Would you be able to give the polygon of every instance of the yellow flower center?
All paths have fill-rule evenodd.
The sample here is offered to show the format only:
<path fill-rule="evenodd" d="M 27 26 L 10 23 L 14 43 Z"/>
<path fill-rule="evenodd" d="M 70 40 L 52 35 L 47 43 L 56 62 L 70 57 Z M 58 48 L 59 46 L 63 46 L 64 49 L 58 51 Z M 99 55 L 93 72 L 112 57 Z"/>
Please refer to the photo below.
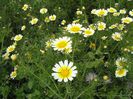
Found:
<path fill-rule="evenodd" d="M 67 78 L 72 74 L 72 70 L 69 68 L 65 66 L 64 66 L 60 68 L 59 71 L 59 76 L 62 78 Z"/>
<path fill-rule="evenodd" d="M 70 30 L 71 30 L 71 31 L 76 33 L 80 31 L 81 28 L 78 26 L 72 26 Z"/>
<path fill-rule="evenodd" d="M 58 42 L 56 46 L 59 48 L 65 48 L 67 46 L 68 42 L 63 40 L 63 41 Z"/>
<path fill-rule="evenodd" d="M 119 75 L 123 75 L 125 71 L 126 70 L 122 69 L 117 72 Z"/>
<path fill-rule="evenodd" d="M 86 29 L 85 34 L 89 34 L 88 35 L 93 33 L 89 30 L 87 30 Z"/>
<path fill-rule="evenodd" d="M 102 16 L 105 14 L 105 11 L 101 10 L 103 11 L 99 11 L 99 15 Z"/>

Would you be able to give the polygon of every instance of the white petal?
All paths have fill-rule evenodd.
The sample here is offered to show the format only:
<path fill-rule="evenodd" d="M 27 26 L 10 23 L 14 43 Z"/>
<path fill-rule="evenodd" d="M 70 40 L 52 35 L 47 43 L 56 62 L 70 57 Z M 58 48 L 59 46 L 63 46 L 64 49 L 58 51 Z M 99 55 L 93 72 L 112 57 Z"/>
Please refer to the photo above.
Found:
<path fill-rule="evenodd" d="M 62 79 L 60 78 L 59 77 L 58 82 L 62 82 Z"/>
<path fill-rule="evenodd" d="M 67 78 L 71 81 L 74 79 L 71 77 Z"/>
<path fill-rule="evenodd" d="M 73 66 L 73 62 L 70 62 L 68 66 L 71 67 Z"/>
<path fill-rule="evenodd" d="M 60 66 L 63 66 L 64 65 L 62 61 L 59 62 Z"/>
<path fill-rule="evenodd" d="M 68 79 L 66 78 L 65 77 L 64 82 L 68 82 Z"/>
<path fill-rule="evenodd" d="M 75 70 L 76 68 L 76 66 L 74 66 L 70 69 Z"/>
<path fill-rule="evenodd" d="M 68 66 L 68 60 L 65 60 L 64 63 L 64 65 Z"/>

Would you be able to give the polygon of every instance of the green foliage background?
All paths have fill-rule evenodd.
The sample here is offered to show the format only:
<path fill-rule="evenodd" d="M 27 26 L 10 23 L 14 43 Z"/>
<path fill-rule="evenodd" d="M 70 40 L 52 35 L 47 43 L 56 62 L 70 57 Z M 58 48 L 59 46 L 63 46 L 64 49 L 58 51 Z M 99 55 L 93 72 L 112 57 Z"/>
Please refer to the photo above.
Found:
<path fill-rule="evenodd" d="M 79 36 L 75 36 L 68 34 L 73 40 L 78 40 L 75 45 L 74 55 L 72 58 L 68 55 L 64 55 L 60 53 L 57 53 L 50 49 L 43 55 L 40 53 L 40 49 L 45 49 L 45 42 L 50 39 L 53 35 L 56 37 L 62 36 L 63 31 L 59 25 L 63 19 L 67 20 L 67 23 L 71 23 L 76 17 L 75 13 L 77 8 L 82 8 L 80 7 L 85 6 L 86 10 L 85 11 L 87 17 L 86 19 L 90 24 L 95 22 L 99 19 L 91 15 L 90 13 L 92 9 L 101 8 L 106 8 L 112 6 L 114 7 L 115 3 L 119 3 L 118 9 L 125 8 L 129 10 L 133 9 L 133 1 L 121 0 L 53 0 L 0 0 L 0 17 L 1 15 L 0 23 L 0 99 L 61 99 L 59 98 L 66 99 L 129 99 L 133 98 L 133 74 L 132 76 L 133 68 L 133 63 L 132 61 L 133 57 L 129 54 L 120 51 L 121 47 L 131 46 L 133 43 L 127 44 L 124 40 L 121 42 L 116 44 L 115 42 L 111 41 L 106 42 L 106 44 L 111 46 L 106 50 L 102 48 L 105 42 L 101 42 L 101 46 L 100 46 L 99 41 L 102 35 L 95 35 L 95 38 L 85 39 L 82 44 L 78 42 L 79 40 L 83 40 L 83 37 Z M 78 68 L 79 73 L 74 81 L 67 83 L 59 83 L 54 80 L 51 76 L 51 70 L 55 63 L 61 60 L 65 60 L 66 59 L 73 60 L 75 64 Z M 8 46 L 12 43 L 10 39 L 17 34 L 23 33 L 24 37 L 23 40 L 18 43 L 17 48 L 17 52 L 20 54 L 16 62 L 12 62 L 11 60 L 6 61 L 2 59 L 2 55 L 5 51 Z M 120 79 L 116 79 L 114 75 L 115 67 L 114 62 L 118 56 L 123 56 L 127 58 L 129 62 L 129 73 L 127 77 Z M 44 21 L 45 16 L 39 15 L 39 9 L 45 6 L 48 10 L 48 15 L 54 14 L 58 16 L 56 22 L 46 24 Z M 85 77 L 89 72 L 93 72 L 95 71 L 99 77 L 98 81 L 86 82 Z M 30 13 L 33 16 L 37 17 L 40 20 L 36 26 L 32 26 L 28 23 L 31 17 L 26 16 Z M 13 69 L 14 65 L 19 65 L 17 73 L 17 77 L 13 80 L 9 79 L 9 76 Z M 125 40 L 133 41 L 133 23 L 128 27 L 129 33 Z M 33 8 L 26 13 L 21 9 L 24 4 L 28 4 Z M 110 76 L 112 81 L 111 83 L 105 83 L 102 78 L 106 74 Z M 89 43 L 93 41 L 97 44 L 96 49 L 89 49 Z M 117 18 L 113 20 L 108 20 L 108 24 L 119 22 Z M 106 60 L 110 61 L 109 62 L 109 68 L 105 68 L 103 65 Z M 20 31 L 22 25 L 26 25 L 26 31 Z M 110 53 L 105 54 L 106 51 Z"/>

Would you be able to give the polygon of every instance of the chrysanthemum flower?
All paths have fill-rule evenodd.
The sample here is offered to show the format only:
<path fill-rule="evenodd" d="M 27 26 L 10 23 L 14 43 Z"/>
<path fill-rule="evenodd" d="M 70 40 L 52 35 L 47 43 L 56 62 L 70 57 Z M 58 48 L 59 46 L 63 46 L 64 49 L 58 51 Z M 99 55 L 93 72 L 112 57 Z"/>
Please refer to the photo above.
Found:
<path fill-rule="evenodd" d="M 116 64 L 118 68 L 123 68 L 125 65 L 126 67 L 127 61 L 128 60 L 123 57 L 121 57 L 117 59 L 115 63 Z"/>
<path fill-rule="evenodd" d="M 32 20 L 30 22 L 32 25 L 37 24 L 38 20 L 37 18 L 32 18 Z"/>
<path fill-rule="evenodd" d="M 12 73 L 11 71 L 10 78 L 14 79 L 17 75 L 17 73 L 15 69 Z"/>
<path fill-rule="evenodd" d="M 41 14 L 43 14 L 47 13 L 48 10 L 45 8 L 41 8 L 40 11 Z"/>
<path fill-rule="evenodd" d="M 113 16 L 119 16 L 121 14 L 119 12 L 115 12 L 114 14 L 113 12 Z"/>
<path fill-rule="evenodd" d="M 99 31 L 104 30 L 105 30 L 106 26 L 106 23 L 102 22 L 98 22 L 97 27 Z"/>
<path fill-rule="evenodd" d="M 132 22 L 133 22 L 133 19 L 129 17 L 125 17 L 127 18 L 123 18 L 121 19 L 122 23 L 124 23 L 128 24 Z"/>
<path fill-rule="evenodd" d="M 10 56 L 9 52 L 7 52 L 1 56 L 6 60 L 9 59 L 9 54 Z"/>
<path fill-rule="evenodd" d="M 68 80 L 72 81 L 74 76 L 75 78 L 77 74 L 76 66 L 73 66 L 73 62 L 68 62 L 68 60 L 63 61 L 65 62 L 61 61 L 57 64 L 55 64 L 55 68 L 54 66 L 52 70 L 55 72 L 51 74 L 53 75 L 51 76 L 55 77 L 53 78 L 59 81 L 60 82 L 65 81 L 63 82 L 68 82 Z"/>
<path fill-rule="evenodd" d="M 64 51 L 66 49 L 71 48 L 72 44 L 72 42 L 69 37 L 61 37 L 63 38 L 59 38 L 54 40 L 53 39 L 52 46 L 54 49 L 55 50 L 60 51 Z"/>
<path fill-rule="evenodd" d="M 67 26 L 67 30 L 71 33 L 81 33 L 82 27 L 82 25 L 77 23 L 71 23 L 73 24 L 70 24 Z"/>
<path fill-rule="evenodd" d="M 23 4 L 25 5 L 21 8 L 25 11 L 27 10 L 29 6 L 27 4 Z"/>
<path fill-rule="evenodd" d="M 120 12 L 120 14 L 126 14 L 126 10 L 124 9 L 122 9 L 118 12 Z"/>
<path fill-rule="evenodd" d="M 115 72 L 115 76 L 118 77 L 122 77 L 126 76 L 126 75 L 128 71 L 129 70 L 123 69 L 117 69 Z"/>
<path fill-rule="evenodd" d="M 85 31 L 83 33 L 84 37 L 92 36 L 95 32 L 93 29 L 88 28 L 86 29 L 82 29 Z"/>
<path fill-rule="evenodd" d="M 107 16 L 108 12 L 108 11 L 104 9 L 100 9 L 96 11 L 96 15 L 100 17 Z"/>
<path fill-rule="evenodd" d="M 77 16 L 78 15 L 82 15 L 82 11 L 78 11 L 80 10 L 76 11 Z"/>
<path fill-rule="evenodd" d="M 15 61 L 17 58 L 17 54 L 12 54 L 11 57 L 12 61 Z"/>
<path fill-rule="evenodd" d="M 112 38 L 116 41 L 121 41 L 123 39 L 121 34 L 117 32 L 116 31 L 113 35 L 112 33 Z"/>
<path fill-rule="evenodd" d="M 14 37 L 14 41 L 20 41 L 22 39 L 23 35 L 19 34 Z"/>
<path fill-rule="evenodd" d="M 129 11 L 129 15 L 132 16 L 133 16 L 133 10 L 131 11 Z"/>
<path fill-rule="evenodd" d="M 107 8 L 108 12 L 113 13 L 117 12 L 117 10 L 115 8 L 111 7 L 108 9 Z"/>
<path fill-rule="evenodd" d="M 6 51 L 7 53 L 12 52 L 15 50 L 16 46 L 14 45 L 10 45 L 7 49 Z"/>
<path fill-rule="evenodd" d="M 49 17 L 50 22 L 51 21 L 55 21 L 56 19 L 56 15 L 52 15 L 50 16 Z"/>
<path fill-rule="evenodd" d="M 62 20 L 61 23 L 61 25 L 65 25 L 66 24 L 66 20 Z"/>

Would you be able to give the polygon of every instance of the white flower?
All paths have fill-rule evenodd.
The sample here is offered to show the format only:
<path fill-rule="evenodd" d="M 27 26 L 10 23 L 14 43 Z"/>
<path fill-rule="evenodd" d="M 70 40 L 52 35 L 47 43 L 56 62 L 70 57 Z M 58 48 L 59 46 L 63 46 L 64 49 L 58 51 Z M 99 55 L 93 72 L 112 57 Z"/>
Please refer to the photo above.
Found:
<path fill-rule="evenodd" d="M 22 31 L 26 29 L 26 26 L 24 24 L 21 28 L 21 32 Z"/>
<path fill-rule="evenodd" d="M 83 33 L 84 37 L 92 36 L 95 32 L 93 29 L 87 28 L 88 29 L 83 29 L 84 32 Z"/>
<path fill-rule="evenodd" d="M 78 24 L 74 23 L 71 23 L 73 24 L 69 24 L 67 27 L 68 32 L 73 33 L 81 33 L 82 31 L 81 32 L 82 28 L 82 25 L 77 23 Z"/>
<path fill-rule="evenodd" d="M 70 38 L 68 37 L 63 37 L 61 38 L 60 36 L 60 38 L 53 40 L 52 44 L 52 48 L 53 46 L 54 50 L 61 51 L 65 51 L 67 49 L 72 47 L 72 42 Z"/>
<path fill-rule="evenodd" d="M 20 41 L 23 37 L 23 35 L 19 34 L 14 37 L 14 41 Z"/>
<path fill-rule="evenodd" d="M 108 12 L 113 13 L 117 12 L 117 10 L 115 8 L 111 7 L 108 9 L 107 8 Z"/>
<path fill-rule="evenodd" d="M 129 15 L 132 16 L 133 16 L 133 10 L 131 11 L 129 11 Z"/>
<path fill-rule="evenodd" d="M 47 13 L 48 10 L 46 8 L 42 8 L 41 10 L 40 8 L 40 13 L 43 14 Z"/>
<path fill-rule="evenodd" d="M 125 65 L 126 67 L 127 59 L 123 58 L 125 57 L 121 57 L 117 59 L 115 63 L 116 64 L 118 68 L 123 68 Z"/>
<path fill-rule="evenodd" d="M 106 23 L 102 22 L 98 22 L 97 26 L 99 31 L 104 30 L 105 30 L 106 26 Z"/>
<path fill-rule="evenodd" d="M 121 9 L 120 12 L 120 14 L 126 14 L 126 10 L 125 9 Z"/>
<path fill-rule="evenodd" d="M 127 18 L 123 18 L 121 19 L 122 23 L 124 23 L 128 24 L 132 22 L 133 22 L 133 19 L 129 17 L 125 17 Z"/>
<path fill-rule="evenodd" d="M 37 24 L 38 20 L 37 18 L 32 18 L 32 20 L 30 22 L 32 25 Z"/>
<path fill-rule="evenodd" d="M 82 11 L 76 11 L 77 16 L 78 15 L 82 15 Z"/>
<path fill-rule="evenodd" d="M 118 77 L 123 77 L 127 75 L 128 70 L 124 69 L 117 69 L 115 72 L 115 76 Z"/>
<path fill-rule="evenodd" d="M 99 9 L 96 11 L 96 15 L 100 17 L 107 16 L 108 12 L 107 10 L 103 9 Z"/>
<path fill-rule="evenodd" d="M 29 6 L 27 4 L 23 4 L 25 5 L 21 8 L 25 11 L 27 10 Z"/>
<path fill-rule="evenodd" d="M 7 49 L 6 51 L 7 53 L 12 52 L 15 50 L 16 46 L 14 45 L 10 45 Z"/>
<path fill-rule="evenodd" d="M 91 11 L 91 14 L 96 14 L 96 11 L 98 10 L 94 9 Z"/>
<path fill-rule="evenodd" d="M 53 75 L 54 79 L 59 81 L 60 82 L 65 81 L 63 82 L 68 82 L 68 80 L 72 81 L 74 77 L 76 77 L 78 71 L 76 70 L 76 66 L 73 66 L 73 62 L 68 62 L 68 60 L 63 61 L 65 62 L 61 61 L 58 63 L 56 63 L 52 70 L 54 71 L 54 73 L 52 73 L 52 77 Z"/>
<path fill-rule="evenodd" d="M 122 35 L 120 33 L 116 32 L 112 34 L 112 38 L 116 41 L 121 41 L 122 39 Z"/>
<path fill-rule="evenodd" d="M 50 22 L 51 21 L 55 21 L 56 19 L 56 15 L 52 15 L 50 16 L 49 17 Z"/>

